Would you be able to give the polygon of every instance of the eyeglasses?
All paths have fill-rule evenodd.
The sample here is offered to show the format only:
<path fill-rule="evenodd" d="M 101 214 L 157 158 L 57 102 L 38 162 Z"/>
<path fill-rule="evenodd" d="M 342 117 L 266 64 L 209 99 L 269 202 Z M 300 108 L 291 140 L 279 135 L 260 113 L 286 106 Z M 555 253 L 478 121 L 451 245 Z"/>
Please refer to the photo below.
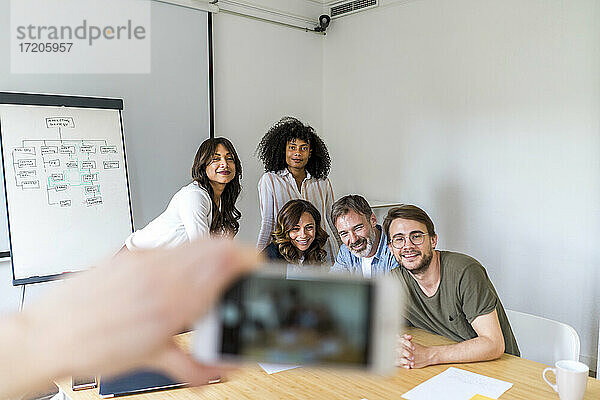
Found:
<path fill-rule="evenodd" d="M 413 232 L 408 235 L 410 242 L 414 245 L 420 245 L 424 243 L 425 236 L 429 234 L 421 232 Z M 406 240 L 405 236 L 395 236 L 390 242 L 393 247 L 397 249 L 401 249 L 405 246 Z"/>

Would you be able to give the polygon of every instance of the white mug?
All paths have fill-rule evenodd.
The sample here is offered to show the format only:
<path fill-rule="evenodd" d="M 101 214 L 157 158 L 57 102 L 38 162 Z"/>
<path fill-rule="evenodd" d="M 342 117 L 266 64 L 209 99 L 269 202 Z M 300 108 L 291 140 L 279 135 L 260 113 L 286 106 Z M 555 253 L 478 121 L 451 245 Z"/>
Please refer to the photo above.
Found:
<path fill-rule="evenodd" d="M 555 363 L 555 368 L 545 368 L 542 374 L 544 381 L 554 389 L 559 395 L 560 400 L 582 400 L 586 389 L 587 381 L 589 370 L 588 366 L 580 362 L 571 360 L 562 360 Z M 551 371 L 555 374 L 556 380 L 556 384 L 552 384 L 546 377 L 546 372 Z"/>

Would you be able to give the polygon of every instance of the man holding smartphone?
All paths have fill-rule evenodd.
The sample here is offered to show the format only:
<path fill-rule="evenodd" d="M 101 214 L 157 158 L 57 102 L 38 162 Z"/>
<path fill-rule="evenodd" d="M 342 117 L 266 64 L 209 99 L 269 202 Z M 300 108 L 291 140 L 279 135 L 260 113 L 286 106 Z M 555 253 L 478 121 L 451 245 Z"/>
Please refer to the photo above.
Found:
<path fill-rule="evenodd" d="M 230 368 L 223 366 L 202 364 L 174 343 L 173 337 L 205 314 L 234 279 L 258 266 L 258 257 L 254 249 L 245 248 L 228 240 L 201 240 L 172 249 L 157 249 L 121 253 L 90 270 L 80 274 L 51 290 L 22 312 L 3 316 L 0 320 L 0 398 L 12 398 L 26 391 L 42 387 L 50 381 L 74 374 L 115 375 L 128 370 L 143 368 L 157 370 L 193 386 L 205 384 L 215 376 L 223 376 Z"/>
<path fill-rule="evenodd" d="M 511 328 L 500 300 L 483 266 L 473 258 L 459 253 L 435 250 L 437 239 L 432 221 L 423 210 L 413 205 L 403 205 L 389 210 L 383 225 L 384 232 L 388 235 L 388 246 L 400 266 L 393 271 L 403 282 L 406 290 L 406 317 L 411 324 L 454 340 L 460 343 L 443 346 L 422 346 L 412 341 L 411 335 L 404 335 L 398 339 L 397 352 L 397 365 L 406 368 L 419 368 L 434 364 L 481 361 L 499 358 L 504 352 L 519 356 L 519 350 Z"/>

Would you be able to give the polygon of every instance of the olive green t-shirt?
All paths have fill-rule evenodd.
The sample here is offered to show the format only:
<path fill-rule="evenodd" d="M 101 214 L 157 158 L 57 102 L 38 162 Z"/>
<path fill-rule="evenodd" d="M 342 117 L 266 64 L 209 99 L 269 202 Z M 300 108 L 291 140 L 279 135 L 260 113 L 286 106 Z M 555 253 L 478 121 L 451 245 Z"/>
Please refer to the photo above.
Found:
<path fill-rule="evenodd" d="M 402 267 L 395 268 L 392 272 L 402 279 L 406 285 L 407 292 L 405 316 L 412 325 L 449 338 L 459 342 L 478 337 L 471 324 L 476 317 L 488 314 L 496 309 L 505 342 L 505 352 L 516 356 L 520 355 L 518 347 L 504 309 L 493 285 L 489 279 L 484 268 L 477 260 L 463 254 L 445 251 L 440 251 L 440 268 L 441 280 L 437 291 L 431 298 L 425 295 L 414 278 Z"/>

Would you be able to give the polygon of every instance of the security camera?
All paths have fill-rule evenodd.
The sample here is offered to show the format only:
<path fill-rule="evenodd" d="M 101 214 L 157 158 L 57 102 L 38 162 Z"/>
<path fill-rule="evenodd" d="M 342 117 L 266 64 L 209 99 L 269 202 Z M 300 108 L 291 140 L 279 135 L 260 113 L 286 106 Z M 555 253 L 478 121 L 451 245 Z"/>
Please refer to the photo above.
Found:
<path fill-rule="evenodd" d="M 330 16 L 329 16 L 325 14 L 319 17 L 318 22 L 319 26 L 314 29 L 317 32 L 325 32 L 325 31 L 329 25 L 331 20 Z"/>

